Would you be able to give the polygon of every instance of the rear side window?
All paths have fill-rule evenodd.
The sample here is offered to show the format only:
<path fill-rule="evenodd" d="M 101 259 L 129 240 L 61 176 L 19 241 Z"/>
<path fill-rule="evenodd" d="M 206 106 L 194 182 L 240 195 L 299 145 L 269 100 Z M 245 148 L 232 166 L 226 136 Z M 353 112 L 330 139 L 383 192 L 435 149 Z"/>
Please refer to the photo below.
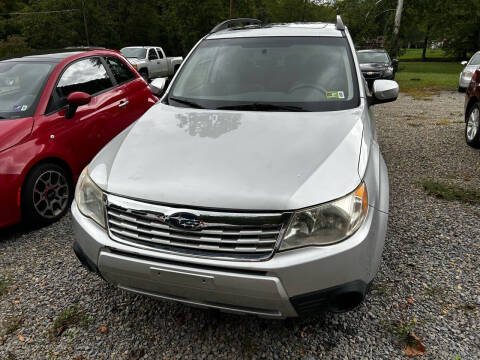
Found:
<path fill-rule="evenodd" d="M 104 57 L 113 74 L 117 83 L 121 84 L 136 78 L 136 76 L 124 62 L 118 58 L 111 56 L 113 57 Z"/>
<path fill-rule="evenodd" d="M 155 48 L 154 50 L 153 48 L 149 50 L 148 55 L 148 60 L 154 60 L 158 59 L 158 56 L 155 50 Z"/>
<path fill-rule="evenodd" d="M 68 66 L 61 76 L 55 89 L 48 108 L 48 112 L 61 108 L 67 104 L 66 97 L 73 92 L 84 92 L 90 95 L 94 95 L 104 91 L 114 86 L 100 58 L 96 57 L 92 57 L 75 62 Z"/>
<path fill-rule="evenodd" d="M 160 59 L 163 59 L 163 54 L 161 49 L 159 48 L 157 48 L 158 56 L 159 54 Z"/>

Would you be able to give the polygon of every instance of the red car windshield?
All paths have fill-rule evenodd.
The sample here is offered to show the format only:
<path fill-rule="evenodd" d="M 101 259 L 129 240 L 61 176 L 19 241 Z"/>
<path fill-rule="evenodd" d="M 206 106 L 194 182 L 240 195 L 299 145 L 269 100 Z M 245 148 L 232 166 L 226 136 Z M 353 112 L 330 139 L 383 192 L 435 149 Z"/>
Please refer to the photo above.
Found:
<path fill-rule="evenodd" d="M 19 62 L 6 61 L 0 63 L 0 119 L 12 119 L 33 116 L 39 98 L 41 94 L 46 80 L 54 64 L 47 63 Z"/>

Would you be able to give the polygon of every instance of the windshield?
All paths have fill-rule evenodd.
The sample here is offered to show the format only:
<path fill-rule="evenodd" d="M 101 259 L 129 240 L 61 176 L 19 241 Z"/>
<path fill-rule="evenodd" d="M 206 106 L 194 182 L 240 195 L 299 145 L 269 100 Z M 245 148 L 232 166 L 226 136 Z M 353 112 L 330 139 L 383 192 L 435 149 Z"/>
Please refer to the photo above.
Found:
<path fill-rule="evenodd" d="M 127 58 L 132 58 L 145 59 L 146 57 L 146 49 L 144 48 L 124 48 L 120 50 L 123 56 Z"/>
<path fill-rule="evenodd" d="M 389 63 L 390 61 L 388 54 L 384 52 L 358 52 L 357 54 L 359 61 L 361 64 L 368 63 Z"/>
<path fill-rule="evenodd" d="M 171 105 L 216 109 L 235 109 L 269 111 L 325 111 L 347 109 L 358 105 L 358 87 L 351 54 L 346 39 L 342 38 L 310 37 L 260 37 L 258 38 L 244 38 L 209 40 L 203 41 L 187 61 L 173 85 L 167 100 Z"/>
<path fill-rule="evenodd" d="M 39 98 L 41 94 L 46 80 L 53 66 L 52 64 L 46 63 L 18 62 L 6 61 L 8 62 L 0 62 L 0 119 L 8 119 L 21 118 L 33 116 Z"/>
<path fill-rule="evenodd" d="M 475 54 L 471 59 L 469 65 L 480 65 L 480 52 L 479 52 Z"/>

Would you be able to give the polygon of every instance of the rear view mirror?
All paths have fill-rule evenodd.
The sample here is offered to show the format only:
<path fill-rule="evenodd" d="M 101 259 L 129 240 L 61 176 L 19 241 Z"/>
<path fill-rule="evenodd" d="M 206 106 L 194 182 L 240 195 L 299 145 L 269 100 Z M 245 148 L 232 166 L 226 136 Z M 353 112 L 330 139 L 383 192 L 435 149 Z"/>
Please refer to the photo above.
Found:
<path fill-rule="evenodd" d="M 397 99 L 399 92 L 399 86 L 397 82 L 390 80 L 376 80 L 373 84 L 372 95 L 369 99 L 369 104 L 372 105 L 390 102 L 394 101 Z"/>
<path fill-rule="evenodd" d="M 84 105 L 88 104 L 91 100 L 91 96 L 88 94 L 84 92 L 71 92 L 67 97 L 68 108 L 66 113 L 65 116 L 67 119 L 72 119 L 75 114 L 78 107 Z"/>
<path fill-rule="evenodd" d="M 462 61 L 461 64 L 462 65 L 464 66 L 467 65 L 468 62 L 466 61 Z"/>
<path fill-rule="evenodd" d="M 151 91 L 154 95 L 158 97 L 162 96 L 166 88 L 167 80 L 167 78 L 154 78 L 149 85 L 149 87 Z"/>

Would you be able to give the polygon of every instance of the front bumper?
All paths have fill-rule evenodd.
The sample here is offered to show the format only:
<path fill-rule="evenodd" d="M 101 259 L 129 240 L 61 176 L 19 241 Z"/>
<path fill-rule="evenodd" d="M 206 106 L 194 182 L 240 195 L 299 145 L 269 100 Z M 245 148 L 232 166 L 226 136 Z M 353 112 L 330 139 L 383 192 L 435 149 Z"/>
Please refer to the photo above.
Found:
<path fill-rule="evenodd" d="M 386 75 L 382 73 L 374 73 L 369 75 L 369 72 L 365 72 L 367 71 L 363 72 L 362 73 L 365 79 L 368 83 L 372 83 L 376 80 L 382 80 L 380 79 L 387 80 L 394 80 L 395 76 L 395 73 L 388 75 Z"/>
<path fill-rule="evenodd" d="M 338 244 L 322 247 L 311 247 L 281 252 L 266 261 L 229 261 L 191 257 L 135 248 L 112 240 L 104 229 L 80 213 L 74 201 L 72 205 L 73 225 L 76 241 L 76 252 L 83 263 L 98 273 L 109 282 L 122 289 L 163 299 L 173 300 L 197 306 L 215 308 L 229 312 L 254 314 L 264 317 L 280 318 L 305 315 L 311 311 L 324 310 L 347 310 L 349 299 L 362 300 L 368 283 L 372 281 L 381 260 L 388 215 L 371 207 L 361 228 L 350 238 Z M 336 306 L 343 301 L 348 302 L 343 309 Z"/>

